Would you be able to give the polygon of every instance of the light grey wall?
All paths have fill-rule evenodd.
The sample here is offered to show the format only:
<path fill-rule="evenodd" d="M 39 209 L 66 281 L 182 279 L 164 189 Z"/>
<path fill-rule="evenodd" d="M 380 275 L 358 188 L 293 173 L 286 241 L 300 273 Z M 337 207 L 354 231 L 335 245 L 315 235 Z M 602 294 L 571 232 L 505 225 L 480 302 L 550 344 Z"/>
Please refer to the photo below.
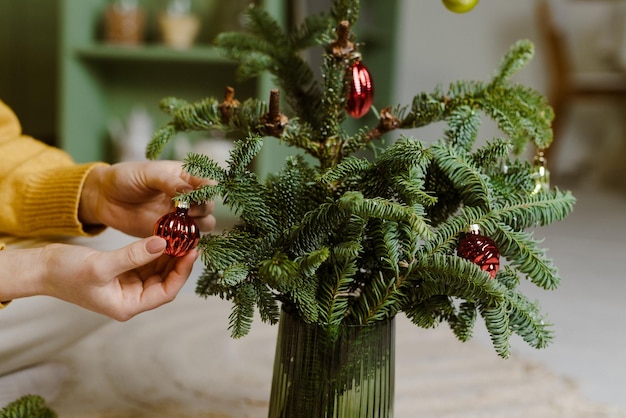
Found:
<path fill-rule="evenodd" d="M 547 85 L 544 56 L 545 52 L 536 21 L 535 0 L 481 0 L 475 9 L 465 14 L 454 14 L 445 9 L 440 0 L 401 0 L 398 27 L 399 51 L 394 95 L 400 103 L 410 104 L 414 94 L 420 91 L 431 91 L 438 82 L 444 85 L 459 79 L 487 80 L 510 45 L 520 38 L 530 39 L 535 44 L 536 54 L 530 65 L 517 74 L 515 80 L 545 93 Z M 609 157 L 619 155 L 626 157 L 626 146 L 620 146 L 626 133 L 625 108 L 614 105 L 581 104 L 575 107 L 567 120 L 567 129 L 557 157 L 558 165 L 564 173 L 582 170 L 583 175 L 592 174 L 584 170 L 591 170 Z M 626 2 L 592 0 L 588 1 L 554 0 L 559 6 L 557 17 L 565 27 L 576 66 L 584 70 L 613 70 L 607 58 L 607 51 L 616 32 L 623 32 L 624 39 L 621 48 L 626 52 Z M 443 133 L 440 125 L 418 129 L 408 133 L 423 140 L 436 139 Z M 489 139 L 500 134 L 493 124 L 483 124 L 481 139 Z"/>
<path fill-rule="evenodd" d="M 456 14 L 445 9 L 440 0 L 401 0 L 401 11 L 398 24 L 400 34 L 398 38 L 399 42 L 398 66 L 395 93 L 400 103 L 410 104 L 414 94 L 420 91 L 431 91 L 437 83 L 446 86 L 451 82 L 461 79 L 468 80 L 488 80 L 499 62 L 500 58 L 516 40 L 526 38 L 538 44 L 538 33 L 534 21 L 533 0 L 481 0 L 475 9 L 466 14 Z M 543 60 L 537 44 L 537 53 L 531 64 L 516 76 L 516 80 L 542 90 L 545 86 L 545 81 L 542 71 Z M 420 128 L 411 134 L 421 139 L 436 138 L 441 135 L 441 126 Z M 484 136 L 491 137 L 497 134 L 497 130 L 485 123 L 483 130 Z"/>

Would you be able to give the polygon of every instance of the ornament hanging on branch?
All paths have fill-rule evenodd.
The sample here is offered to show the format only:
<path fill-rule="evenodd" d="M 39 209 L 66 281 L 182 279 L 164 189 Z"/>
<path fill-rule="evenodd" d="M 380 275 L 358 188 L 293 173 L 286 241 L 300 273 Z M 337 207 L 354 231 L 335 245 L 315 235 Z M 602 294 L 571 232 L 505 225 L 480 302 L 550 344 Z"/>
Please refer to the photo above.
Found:
<path fill-rule="evenodd" d="M 445 7 L 449 10 L 456 13 L 465 13 L 471 10 L 477 5 L 479 0 L 442 0 Z"/>
<path fill-rule="evenodd" d="M 541 191 L 548 191 L 550 187 L 550 174 L 547 168 L 543 150 L 539 149 L 533 161 L 532 167 L 531 176 L 535 181 L 535 185 L 533 190 L 531 193 L 533 196 Z"/>
<path fill-rule="evenodd" d="M 348 100 L 347 101 L 347 111 L 353 118 L 360 118 L 369 112 L 373 101 L 374 91 L 373 81 L 370 73 L 366 66 L 363 64 L 359 55 L 358 57 L 351 67 L 349 71 L 351 78 Z"/>
<path fill-rule="evenodd" d="M 189 202 L 185 200 L 177 201 L 175 211 L 167 214 L 160 218 L 155 225 L 154 230 L 154 234 L 165 239 L 167 244 L 165 250 L 165 254 L 175 257 L 181 257 L 197 246 L 200 239 L 200 234 L 199 229 L 195 221 L 187 214 L 190 206 Z"/>
<path fill-rule="evenodd" d="M 477 224 L 470 225 L 468 234 L 461 240 L 457 248 L 457 255 L 461 257 L 469 260 L 477 265 L 484 271 L 488 272 L 493 280 L 499 269 L 499 261 L 500 253 L 495 243 L 491 238 L 481 235 L 479 227 Z"/>
<path fill-rule="evenodd" d="M 337 39 L 329 44 L 329 52 L 339 61 L 348 60 L 352 63 L 347 71 L 350 83 L 346 106 L 346 110 L 350 116 L 359 119 L 369 112 L 373 101 L 374 89 L 372 77 L 368 69 L 361 61 L 361 56 L 356 50 L 356 44 L 350 40 L 351 35 L 349 21 L 345 20 L 340 22 L 337 28 Z"/>

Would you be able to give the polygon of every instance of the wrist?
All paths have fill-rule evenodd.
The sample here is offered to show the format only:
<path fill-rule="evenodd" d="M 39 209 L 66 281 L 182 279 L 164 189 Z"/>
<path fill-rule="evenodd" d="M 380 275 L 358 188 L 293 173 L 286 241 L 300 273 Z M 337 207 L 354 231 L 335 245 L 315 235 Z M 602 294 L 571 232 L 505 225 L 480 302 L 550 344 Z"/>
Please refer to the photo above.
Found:
<path fill-rule="evenodd" d="M 0 300 L 5 301 L 37 295 L 46 294 L 44 287 L 44 279 L 46 268 L 42 263 L 42 258 L 43 248 L 32 248 L 30 249 L 24 249 L 0 251 Z"/>
<path fill-rule="evenodd" d="M 78 211 L 78 220 L 84 225 L 100 225 L 104 223 L 100 218 L 101 218 L 99 209 L 101 181 L 102 175 L 107 166 L 96 166 L 87 175 L 84 181 L 80 196 Z"/>

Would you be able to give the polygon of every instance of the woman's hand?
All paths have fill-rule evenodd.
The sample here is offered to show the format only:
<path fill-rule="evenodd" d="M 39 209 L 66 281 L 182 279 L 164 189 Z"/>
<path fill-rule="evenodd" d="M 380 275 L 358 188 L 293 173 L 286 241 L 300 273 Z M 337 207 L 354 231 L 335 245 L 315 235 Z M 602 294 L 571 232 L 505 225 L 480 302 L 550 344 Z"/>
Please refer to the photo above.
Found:
<path fill-rule="evenodd" d="M 198 254 L 195 249 L 180 259 L 163 255 L 166 243 L 161 237 L 150 237 L 116 250 L 103 252 L 76 245 L 54 244 L 32 249 L 0 251 L 0 301 L 35 295 L 46 295 L 55 297 L 121 321 L 125 321 L 142 312 L 153 309 L 174 299 L 188 278 Z"/>
<path fill-rule="evenodd" d="M 130 235 L 141 237 L 152 235 L 155 222 L 163 215 L 174 210 L 172 198 L 179 193 L 189 191 L 210 183 L 209 181 L 191 176 L 183 170 L 181 163 L 176 161 L 147 161 L 143 162 L 127 162 L 94 168 L 86 178 L 81 197 L 79 209 L 79 218 L 84 225 L 97 225 L 101 224 L 112 227 Z M 211 231 L 215 225 L 215 219 L 211 214 L 214 206 L 212 202 L 192 206 L 189 213 L 195 220 L 201 231 Z"/>

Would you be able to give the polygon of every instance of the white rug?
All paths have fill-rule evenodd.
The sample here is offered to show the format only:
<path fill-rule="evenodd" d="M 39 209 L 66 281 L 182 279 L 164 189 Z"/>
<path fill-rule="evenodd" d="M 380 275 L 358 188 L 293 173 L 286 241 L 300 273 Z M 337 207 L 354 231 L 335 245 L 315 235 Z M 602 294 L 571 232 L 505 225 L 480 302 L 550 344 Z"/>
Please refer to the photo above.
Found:
<path fill-rule="evenodd" d="M 55 361 L 68 365 L 71 372 L 58 398 L 50 404 L 62 418 L 210 418 L 266 418 L 277 328 L 255 322 L 250 335 L 240 340 L 231 340 L 226 327 L 230 304 L 217 299 L 204 300 L 192 295 L 181 295 L 175 302 L 157 310 L 143 314 L 128 322 L 107 325 L 57 357 Z M 420 330 L 400 316 L 397 323 L 396 384 L 395 416 L 401 418 L 474 418 L 556 417 L 575 418 L 626 417 L 626 413 L 612 407 L 595 404 L 584 399 L 574 383 L 538 365 L 520 358 L 501 360 L 494 352 L 478 343 L 459 343 L 445 326 L 435 330 Z"/>

